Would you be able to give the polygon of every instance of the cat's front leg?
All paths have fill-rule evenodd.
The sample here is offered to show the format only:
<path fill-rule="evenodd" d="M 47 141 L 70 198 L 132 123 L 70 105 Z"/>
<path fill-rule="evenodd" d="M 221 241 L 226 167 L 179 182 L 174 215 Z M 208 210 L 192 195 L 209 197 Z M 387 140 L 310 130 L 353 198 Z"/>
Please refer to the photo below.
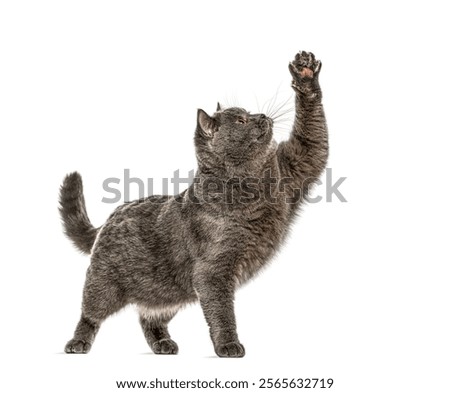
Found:
<path fill-rule="evenodd" d="M 234 282 L 232 275 L 220 270 L 216 272 L 214 268 L 211 269 L 204 269 L 196 272 L 194 279 L 194 285 L 206 320 L 209 326 L 211 338 L 213 342 L 216 354 L 220 357 L 242 357 L 246 354 L 244 347 L 239 341 L 236 326 L 236 322 L 234 308 L 234 293 L 235 289 Z M 215 265 L 220 267 L 220 264 Z"/>
<path fill-rule="evenodd" d="M 280 143 L 278 149 L 278 158 L 281 172 L 284 177 L 293 179 L 295 188 L 302 190 L 302 196 L 308 193 L 311 184 L 317 181 L 325 168 L 328 156 L 328 132 L 322 102 L 322 93 L 319 83 L 319 76 L 322 63 L 311 53 L 303 51 L 296 54 L 295 58 L 289 65 L 289 69 L 292 76 L 292 86 L 295 92 L 295 118 L 292 132 L 289 139 Z"/>

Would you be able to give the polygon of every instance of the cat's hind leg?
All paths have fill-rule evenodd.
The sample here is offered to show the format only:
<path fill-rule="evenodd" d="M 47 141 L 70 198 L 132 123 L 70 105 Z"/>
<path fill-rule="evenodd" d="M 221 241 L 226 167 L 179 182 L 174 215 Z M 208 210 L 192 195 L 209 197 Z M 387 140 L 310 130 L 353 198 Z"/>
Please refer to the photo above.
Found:
<path fill-rule="evenodd" d="M 75 330 L 74 337 L 68 341 L 65 347 L 65 352 L 72 354 L 87 354 L 90 350 L 96 334 L 97 333 L 101 323 L 101 321 L 95 321 L 88 318 L 82 314 L 80 319 Z"/>
<path fill-rule="evenodd" d="M 140 306 L 139 308 L 139 318 L 142 329 L 147 342 L 150 347 L 155 354 L 178 354 L 178 346 L 175 341 L 172 340 L 168 331 L 168 324 L 175 315 L 178 310 L 178 307 L 159 309 L 153 309 Z"/>
<path fill-rule="evenodd" d="M 83 295 L 82 314 L 74 333 L 73 339 L 69 340 L 65 347 L 65 352 L 73 354 L 84 354 L 89 352 L 102 322 L 110 315 L 120 310 L 126 304 L 123 300 L 123 295 L 119 288 L 106 277 L 96 276 L 88 269 Z"/>

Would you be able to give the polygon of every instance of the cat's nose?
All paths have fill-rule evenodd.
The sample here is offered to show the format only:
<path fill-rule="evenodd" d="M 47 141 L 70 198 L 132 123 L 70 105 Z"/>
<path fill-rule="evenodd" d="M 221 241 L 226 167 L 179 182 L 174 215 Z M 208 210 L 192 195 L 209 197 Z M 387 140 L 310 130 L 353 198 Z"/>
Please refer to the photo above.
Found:
<path fill-rule="evenodd" d="M 258 120 L 257 120 L 259 124 L 263 125 L 268 124 L 272 125 L 273 123 L 272 119 L 271 119 L 267 116 L 264 114 L 259 114 L 258 116 Z"/>

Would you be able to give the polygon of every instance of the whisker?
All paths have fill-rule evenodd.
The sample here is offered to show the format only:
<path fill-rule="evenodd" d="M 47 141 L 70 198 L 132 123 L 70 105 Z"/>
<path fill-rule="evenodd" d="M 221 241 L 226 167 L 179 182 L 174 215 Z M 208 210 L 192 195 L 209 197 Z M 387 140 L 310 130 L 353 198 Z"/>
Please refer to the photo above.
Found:
<path fill-rule="evenodd" d="M 273 114 L 275 105 L 278 98 L 280 89 L 281 87 L 281 82 L 278 86 L 274 95 L 269 102 L 269 105 L 267 109 L 267 115 L 269 118 Z"/>
<path fill-rule="evenodd" d="M 262 111 L 260 109 L 259 101 L 257 96 L 255 93 L 254 95 L 257 105 L 258 113 L 262 113 Z"/>
<path fill-rule="evenodd" d="M 283 117 L 284 116 L 291 114 L 294 111 L 291 109 L 287 109 L 289 110 L 286 110 L 280 113 L 275 116 L 271 117 L 273 121 L 274 120 L 275 121 Z"/>
<path fill-rule="evenodd" d="M 280 111 L 290 102 L 291 98 L 291 96 L 284 101 L 274 108 L 273 112 L 272 113 L 271 112 L 269 117 L 273 118 L 274 116 L 278 114 L 279 110 Z M 293 110 L 293 108 L 290 109 Z"/>
<path fill-rule="evenodd" d="M 239 106 L 239 101 L 236 94 L 236 91 L 234 91 L 233 94 L 233 102 L 235 107 L 239 107 L 240 105 Z"/>
<path fill-rule="evenodd" d="M 290 135 L 291 131 L 292 130 L 280 129 L 274 129 L 274 132 L 275 134 Z"/>
<path fill-rule="evenodd" d="M 276 129 L 282 129 L 290 132 L 292 128 L 291 126 L 287 125 L 276 125 L 272 128 L 275 130 Z"/>

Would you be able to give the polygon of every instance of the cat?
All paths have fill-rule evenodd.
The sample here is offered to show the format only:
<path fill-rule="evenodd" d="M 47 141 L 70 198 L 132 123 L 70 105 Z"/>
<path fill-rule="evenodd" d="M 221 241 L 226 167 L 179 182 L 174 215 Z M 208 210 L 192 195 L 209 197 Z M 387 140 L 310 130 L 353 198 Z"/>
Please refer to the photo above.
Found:
<path fill-rule="evenodd" d="M 91 262 L 87 272 L 82 301 L 82 313 L 73 337 L 65 347 L 65 353 L 88 353 L 101 324 L 107 317 L 129 304 L 137 305 L 140 323 L 147 342 L 155 354 L 177 354 L 179 348 L 168 332 L 168 323 L 184 305 L 199 301 L 206 319 L 216 354 L 220 357 L 242 357 L 246 352 L 238 337 L 234 309 L 234 291 L 265 266 L 280 246 L 309 189 L 320 176 L 326 165 L 328 154 L 328 133 L 322 103 L 322 95 L 318 80 L 321 64 L 312 53 L 301 51 L 289 65 L 295 97 L 295 120 L 289 139 L 278 144 L 273 140 L 273 120 L 264 114 L 251 114 L 244 109 L 235 107 L 223 109 L 219 105 L 212 117 L 199 108 L 194 139 L 198 166 L 194 184 L 177 196 L 151 196 L 121 205 L 112 214 L 103 226 L 96 228 L 91 224 L 86 211 L 81 176 L 76 172 L 66 175 L 60 190 L 60 212 L 66 234 L 80 251 L 91 255 Z"/>

